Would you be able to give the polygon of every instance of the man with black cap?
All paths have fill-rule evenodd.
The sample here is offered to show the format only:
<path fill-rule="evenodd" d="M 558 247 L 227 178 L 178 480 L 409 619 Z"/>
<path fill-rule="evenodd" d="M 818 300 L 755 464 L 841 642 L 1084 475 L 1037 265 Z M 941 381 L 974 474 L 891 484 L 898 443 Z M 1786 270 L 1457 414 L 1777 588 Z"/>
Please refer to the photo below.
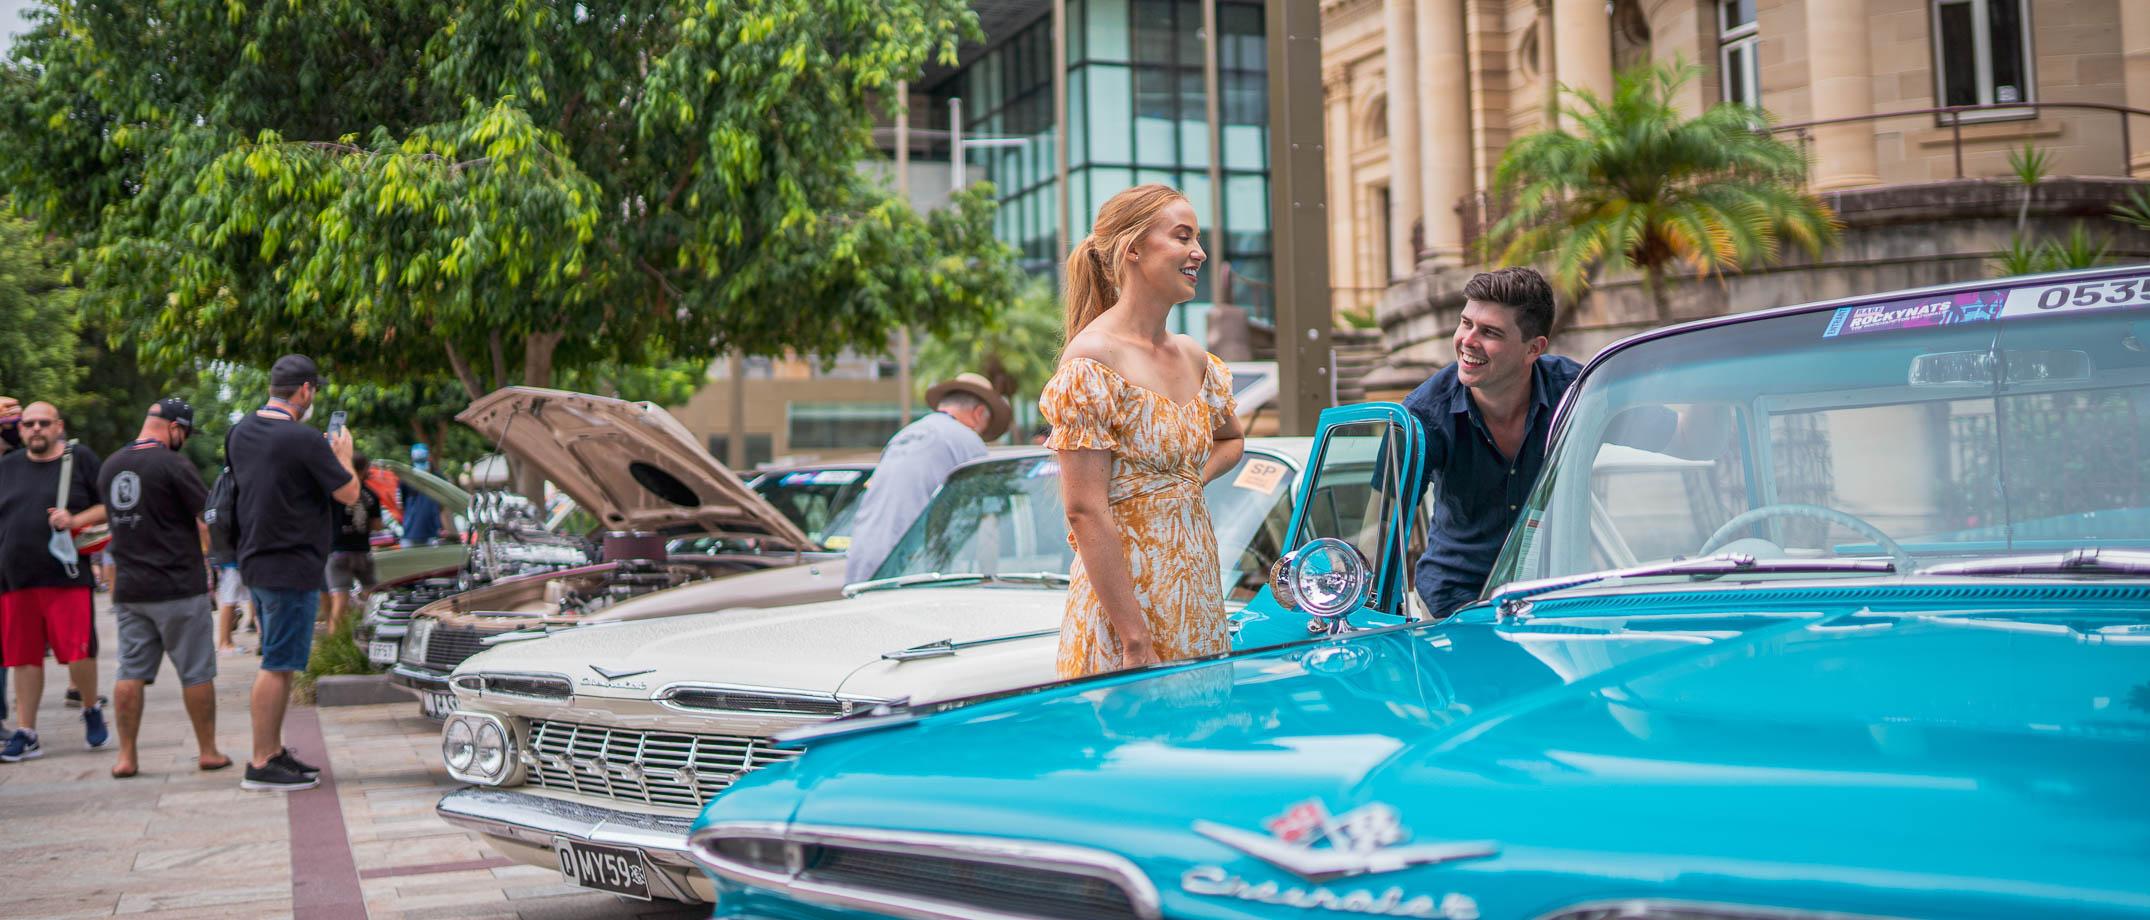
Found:
<path fill-rule="evenodd" d="M 297 759 L 282 741 L 282 727 L 294 673 L 307 667 L 337 510 L 358 500 L 362 485 L 351 466 L 352 440 L 347 428 L 324 438 L 321 432 L 305 424 L 324 381 L 312 359 L 297 354 L 280 357 L 270 369 L 270 401 L 235 424 L 226 438 L 226 461 L 234 477 L 240 574 L 251 595 L 261 638 L 262 663 L 252 690 L 253 750 L 241 787 L 249 789 L 290 790 L 314 787 L 319 770 Z"/>
<path fill-rule="evenodd" d="M 884 448 L 854 520 L 852 544 L 847 549 L 845 577 L 847 584 L 870 580 L 955 466 L 986 455 L 985 440 L 1002 436 L 1013 418 L 1009 404 L 982 374 L 966 373 L 928 388 L 925 402 L 936 410 L 903 428 Z"/>
<path fill-rule="evenodd" d="M 213 613 L 203 552 L 206 529 L 200 522 L 208 491 L 195 467 L 178 452 L 194 428 L 193 409 L 182 398 L 168 397 L 151 407 L 136 440 L 103 462 L 98 483 L 107 500 L 112 552 L 118 563 L 112 603 L 119 627 L 120 661 L 113 692 L 120 751 L 111 776 L 129 778 L 138 772 L 137 742 L 146 684 L 154 680 L 166 655 L 171 659 L 198 745 L 197 768 L 207 772 L 232 765 L 215 745 L 215 671 Z"/>

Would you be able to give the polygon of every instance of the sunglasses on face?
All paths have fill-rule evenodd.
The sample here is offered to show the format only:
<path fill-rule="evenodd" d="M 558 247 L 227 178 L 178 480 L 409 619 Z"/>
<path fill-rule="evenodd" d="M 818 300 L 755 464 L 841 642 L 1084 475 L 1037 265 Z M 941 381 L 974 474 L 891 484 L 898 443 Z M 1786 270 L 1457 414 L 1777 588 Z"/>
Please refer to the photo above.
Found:
<path fill-rule="evenodd" d="M 49 427 L 55 427 L 60 423 L 56 420 L 33 419 L 20 421 L 20 427 L 27 429 L 35 429 Z"/>

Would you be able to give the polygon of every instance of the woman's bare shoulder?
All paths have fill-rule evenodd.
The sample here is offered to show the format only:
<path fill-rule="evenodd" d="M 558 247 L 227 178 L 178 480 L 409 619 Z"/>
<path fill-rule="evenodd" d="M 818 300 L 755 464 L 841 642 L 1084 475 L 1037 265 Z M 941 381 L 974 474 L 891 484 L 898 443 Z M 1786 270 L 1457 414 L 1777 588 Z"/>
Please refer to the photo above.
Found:
<path fill-rule="evenodd" d="M 1183 366 L 1191 367 L 1199 373 L 1206 373 L 1210 356 L 1204 344 L 1187 334 L 1174 334 L 1173 339 L 1178 357 Z"/>
<path fill-rule="evenodd" d="M 1060 365 L 1065 366 L 1071 359 L 1086 358 L 1116 369 L 1120 358 L 1119 350 L 1110 337 L 1098 330 L 1090 329 L 1079 333 L 1068 343 L 1061 356 Z"/>

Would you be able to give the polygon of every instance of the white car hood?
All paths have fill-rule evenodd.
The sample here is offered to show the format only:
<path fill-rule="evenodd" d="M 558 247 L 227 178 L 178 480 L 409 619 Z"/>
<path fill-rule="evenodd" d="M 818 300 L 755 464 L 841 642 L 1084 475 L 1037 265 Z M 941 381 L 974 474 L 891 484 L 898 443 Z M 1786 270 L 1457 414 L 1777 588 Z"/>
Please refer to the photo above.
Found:
<path fill-rule="evenodd" d="M 1027 587 L 890 588 L 836 601 L 766 609 L 744 609 L 569 629 L 546 638 L 502 644 L 468 659 L 456 672 L 498 671 L 563 674 L 576 683 L 578 696 L 644 698 L 669 683 L 688 681 L 828 694 L 836 693 L 854 671 L 883 663 L 882 655 L 944 640 L 965 643 L 1058 629 L 1065 608 L 1065 590 Z M 639 672 L 628 678 L 604 681 L 594 668 L 614 673 Z M 875 680 L 876 688 L 890 688 L 891 681 Z"/>
<path fill-rule="evenodd" d="M 604 530 L 661 533 L 695 529 L 765 540 L 785 547 L 818 550 L 800 529 L 701 447 L 679 421 L 654 404 L 548 389 L 508 386 L 475 401 L 456 418 L 500 446 L 502 451 L 533 467 L 601 521 Z"/>

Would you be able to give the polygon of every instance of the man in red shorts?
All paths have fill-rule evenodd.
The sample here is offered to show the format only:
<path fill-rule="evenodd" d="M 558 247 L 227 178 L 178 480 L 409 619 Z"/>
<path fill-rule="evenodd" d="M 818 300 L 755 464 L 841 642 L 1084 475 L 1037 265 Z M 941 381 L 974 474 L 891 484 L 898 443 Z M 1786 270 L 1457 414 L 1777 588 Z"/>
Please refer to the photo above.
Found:
<path fill-rule="evenodd" d="M 105 521 L 105 509 L 97 490 L 99 457 L 87 448 L 68 445 L 56 407 L 39 401 L 24 408 L 19 425 L 23 448 L 0 457 L 0 661 L 13 672 L 19 711 L 18 728 L 0 749 L 0 763 L 43 756 L 35 725 L 44 685 L 43 663 L 48 647 L 57 661 L 68 667 L 74 683 L 83 693 L 87 746 L 96 750 L 110 741 L 102 710 L 98 707 L 96 662 L 90 651 L 93 576 L 89 558 L 54 552 L 54 535 Z M 66 501 L 59 501 L 62 472 L 67 476 Z"/>

